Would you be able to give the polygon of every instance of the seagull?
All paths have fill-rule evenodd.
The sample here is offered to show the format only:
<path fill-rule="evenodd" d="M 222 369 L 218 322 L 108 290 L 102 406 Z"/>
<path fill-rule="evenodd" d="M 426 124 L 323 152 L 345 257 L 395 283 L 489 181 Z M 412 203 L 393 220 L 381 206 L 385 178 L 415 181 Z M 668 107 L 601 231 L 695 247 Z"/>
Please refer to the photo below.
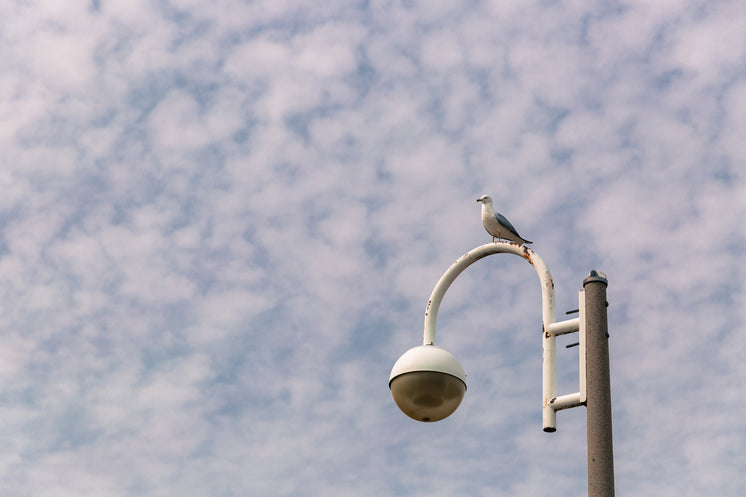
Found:
<path fill-rule="evenodd" d="M 482 203 L 481 213 L 482 219 L 482 223 L 487 232 L 493 237 L 493 241 L 503 239 L 512 241 L 521 245 L 531 243 L 533 243 L 525 239 L 520 236 L 509 220 L 499 213 L 494 210 L 493 205 L 493 201 L 491 197 L 487 195 L 483 195 L 475 201 Z"/>

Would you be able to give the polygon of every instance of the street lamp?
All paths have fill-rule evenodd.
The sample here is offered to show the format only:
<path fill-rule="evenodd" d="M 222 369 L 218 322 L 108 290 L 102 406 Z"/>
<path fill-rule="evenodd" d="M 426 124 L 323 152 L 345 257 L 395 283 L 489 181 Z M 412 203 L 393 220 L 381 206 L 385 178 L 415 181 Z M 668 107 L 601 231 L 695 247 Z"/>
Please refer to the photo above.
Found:
<path fill-rule="evenodd" d="M 579 292 L 579 317 L 556 323 L 554 285 L 548 267 L 537 253 L 525 246 L 509 242 L 493 242 L 473 249 L 457 260 L 443 275 L 436 285 L 429 299 L 425 315 L 423 345 L 409 349 L 397 361 L 391 371 L 389 386 L 396 403 L 406 415 L 418 421 L 431 422 L 442 420 L 454 412 L 461 402 L 467 388 L 464 370 L 454 356 L 447 351 L 435 345 L 435 328 L 439 307 L 445 293 L 457 276 L 473 263 L 487 256 L 498 253 L 511 253 L 527 260 L 536 270 L 542 286 L 543 414 L 543 431 L 556 432 L 556 411 L 585 405 L 587 409 L 588 485 L 590 497 L 614 497 L 614 483 L 607 325 L 606 306 L 606 291 L 607 281 L 603 273 L 592 271 L 583 283 L 584 289 Z M 572 394 L 556 396 L 556 361 L 555 340 L 558 335 L 579 332 L 579 391 Z"/>

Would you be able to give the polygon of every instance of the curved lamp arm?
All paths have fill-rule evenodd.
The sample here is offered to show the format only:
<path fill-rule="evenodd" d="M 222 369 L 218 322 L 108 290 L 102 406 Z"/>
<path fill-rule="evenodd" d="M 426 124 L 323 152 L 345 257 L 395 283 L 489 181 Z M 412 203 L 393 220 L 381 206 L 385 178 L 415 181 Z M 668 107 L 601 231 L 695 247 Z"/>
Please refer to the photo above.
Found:
<path fill-rule="evenodd" d="M 511 253 L 522 257 L 532 265 L 538 274 L 542 288 L 543 383 L 543 419 L 544 431 L 552 432 L 556 430 L 556 412 L 558 405 L 554 405 L 556 398 L 556 367 L 555 334 L 552 327 L 556 320 L 555 309 L 554 284 L 549 269 L 539 255 L 528 247 L 508 242 L 493 242 L 473 249 L 462 256 L 445 272 L 436 285 L 429 299 L 425 313 L 423 345 L 435 345 L 435 330 L 438 311 L 445 293 L 457 276 L 473 263 L 487 256 L 498 253 Z M 573 407 L 570 405 L 562 405 L 562 408 Z"/>
<path fill-rule="evenodd" d="M 527 247 L 508 242 L 493 242 L 473 249 L 462 256 L 445 272 L 436 285 L 429 299 L 425 314 L 424 327 L 424 336 L 423 345 L 435 345 L 435 331 L 438 309 L 445 293 L 457 276 L 473 263 L 487 256 L 498 253 L 511 253 L 523 257 L 535 268 L 540 279 L 542 287 L 542 322 L 544 330 L 548 329 L 550 324 L 555 322 L 555 311 L 554 284 L 549 270 L 541 257 L 535 252 Z"/>

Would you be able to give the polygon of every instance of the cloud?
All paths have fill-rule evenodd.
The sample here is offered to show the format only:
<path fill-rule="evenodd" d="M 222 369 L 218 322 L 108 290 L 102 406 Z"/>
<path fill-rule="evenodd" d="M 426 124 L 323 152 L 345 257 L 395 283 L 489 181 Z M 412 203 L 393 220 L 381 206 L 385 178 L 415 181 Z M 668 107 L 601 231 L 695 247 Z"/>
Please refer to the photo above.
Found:
<path fill-rule="evenodd" d="M 743 132 L 744 98 L 742 9 L 734 2 L 584 3 L 428 2 L 225 2 L 208 5 L 198 2 L 79 2 L 67 6 L 13 3 L 0 7 L 3 59 L 0 69 L 0 405 L 0 493 L 11 495 L 454 495 L 544 495 L 547 487 L 578 496 L 586 492 L 583 408 L 560 412 L 558 433 L 546 436 L 540 428 L 540 295 L 534 270 L 517 257 L 484 258 L 461 275 L 445 297 L 438 322 L 438 343 L 457 355 L 467 372 L 470 387 L 460 409 L 444 422 L 420 425 L 399 413 L 385 385 L 391 367 L 401 352 L 420 343 L 427 296 L 442 273 L 464 252 L 490 240 L 479 224 L 477 197 L 484 193 L 531 240 L 554 274 L 558 314 L 575 307 L 583 279 L 592 268 L 607 272 L 617 491 L 696 496 L 713 487 L 724 497 L 740 495 L 737 451 L 746 433 L 737 415 L 742 364 L 744 218 Z M 558 348 L 560 393 L 577 388 L 576 349 Z"/>

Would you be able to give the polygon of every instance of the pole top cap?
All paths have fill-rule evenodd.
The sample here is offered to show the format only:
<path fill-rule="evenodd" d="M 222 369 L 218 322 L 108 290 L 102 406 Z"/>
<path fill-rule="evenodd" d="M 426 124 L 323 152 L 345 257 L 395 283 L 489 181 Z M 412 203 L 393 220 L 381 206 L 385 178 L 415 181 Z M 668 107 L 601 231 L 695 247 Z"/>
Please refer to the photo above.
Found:
<path fill-rule="evenodd" d="M 608 286 L 608 281 L 604 272 L 595 270 L 591 270 L 588 277 L 584 279 L 583 284 L 584 288 L 587 283 L 596 282 L 600 282 L 607 286 Z"/>

